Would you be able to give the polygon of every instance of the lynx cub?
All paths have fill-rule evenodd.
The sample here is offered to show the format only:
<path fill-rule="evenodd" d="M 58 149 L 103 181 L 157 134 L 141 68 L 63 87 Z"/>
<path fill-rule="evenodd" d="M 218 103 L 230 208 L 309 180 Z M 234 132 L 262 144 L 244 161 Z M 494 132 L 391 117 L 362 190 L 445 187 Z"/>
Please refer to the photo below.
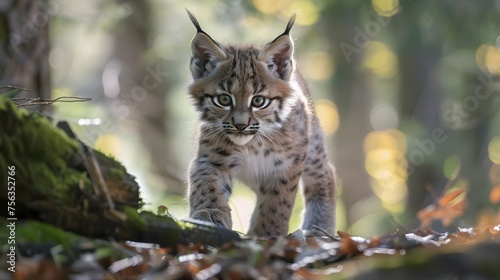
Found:
<path fill-rule="evenodd" d="M 283 33 L 265 46 L 221 45 L 203 31 L 195 17 L 188 12 L 190 18 L 198 31 L 192 41 L 191 71 L 194 80 L 189 87 L 189 93 L 200 116 L 199 137 L 196 157 L 192 160 L 189 170 L 189 187 L 188 194 L 191 218 L 207 221 L 229 228 L 233 227 L 228 199 L 231 194 L 233 179 L 239 179 L 254 190 L 257 196 L 257 204 L 253 213 L 248 234 L 262 236 L 287 235 L 290 217 L 300 179 L 302 180 L 305 205 L 302 229 L 312 231 L 315 225 L 332 233 L 335 224 L 336 176 L 325 151 L 323 136 L 318 120 L 314 113 L 307 84 L 295 66 L 293 55 L 293 43 L 289 33 L 294 23 L 295 15 L 291 18 Z"/>

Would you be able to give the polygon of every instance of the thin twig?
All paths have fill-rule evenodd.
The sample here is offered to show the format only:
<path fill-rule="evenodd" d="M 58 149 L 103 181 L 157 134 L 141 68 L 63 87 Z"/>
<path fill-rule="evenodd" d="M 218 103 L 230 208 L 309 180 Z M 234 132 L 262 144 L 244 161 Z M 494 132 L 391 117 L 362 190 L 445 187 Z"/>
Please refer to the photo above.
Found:
<path fill-rule="evenodd" d="M 313 224 L 313 229 L 314 229 L 321 232 L 332 240 L 337 241 L 338 241 L 340 240 L 328 232 L 324 229 L 318 226 L 314 225 Z"/>
<path fill-rule="evenodd" d="M 425 185 L 425 189 L 429 192 L 432 197 L 433 200 L 436 201 L 439 199 L 439 195 L 436 192 L 433 187 L 430 183 L 426 183 Z"/>
<path fill-rule="evenodd" d="M 51 105 L 57 102 L 67 103 L 82 102 L 87 102 L 92 100 L 92 98 L 84 97 L 63 96 L 53 99 L 32 98 L 24 97 L 11 98 L 12 101 L 17 104 L 18 108 L 26 108 L 31 110 L 29 106 L 42 105 L 42 106 L 38 111 L 32 110 L 33 111 L 39 115 L 45 117 L 42 112 L 46 107 Z M 21 104 L 20 105 L 19 101 L 27 101 Z"/>
<path fill-rule="evenodd" d="M 44 106 L 51 105 L 57 102 L 69 103 L 78 102 L 87 102 L 92 100 L 91 98 L 85 97 L 76 97 L 67 96 L 63 96 L 53 99 L 31 98 L 24 97 L 12 98 L 13 101 L 28 101 L 22 104 L 18 104 L 18 107 L 24 107 L 38 105 L 46 105 Z"/>
<path fill-rule="evenodd" d="M 24 91 L 30 92 L 31 91 L 30 89 L 22 88 L 21 87 L 6 85 L 8 86 L 0 86 L 0 89 L 18 89 Z"/>

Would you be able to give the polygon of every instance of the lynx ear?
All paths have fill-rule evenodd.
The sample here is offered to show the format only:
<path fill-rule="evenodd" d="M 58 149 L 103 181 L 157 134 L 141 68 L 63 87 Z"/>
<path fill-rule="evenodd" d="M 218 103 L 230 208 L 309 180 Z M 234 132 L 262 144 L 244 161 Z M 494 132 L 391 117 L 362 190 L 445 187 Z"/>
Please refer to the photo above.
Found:
<path fill-rule="evenodd" d="M 207 76 L 213 72 L 217 68 L 218 64 L 226 59 L 226 55 L 217 42 L 212 39 L 209 35 L 202 30 L 197 20 L 191 12 L 187 11 L 189 17 L 192 22 L 197 29 L 197 33 L 193 39 L 191 43 L 192 55 L 190 68 L 194 79 L 198 79 Z"/>
<path fill-rule="evenodd" d="M 295 13 L 290 19 L 284 32 L 279 36 L 271 42 L 267 44 L 259 54 L 258 59 L 266 63 L 267 67 L 274 75 L 283 80 L 287 81 L 289 80 L 294 68 L 293 61 L 293 53 L 294 49 L 293 42 L 290 37 L 289 33 L 295 21 Z"/>

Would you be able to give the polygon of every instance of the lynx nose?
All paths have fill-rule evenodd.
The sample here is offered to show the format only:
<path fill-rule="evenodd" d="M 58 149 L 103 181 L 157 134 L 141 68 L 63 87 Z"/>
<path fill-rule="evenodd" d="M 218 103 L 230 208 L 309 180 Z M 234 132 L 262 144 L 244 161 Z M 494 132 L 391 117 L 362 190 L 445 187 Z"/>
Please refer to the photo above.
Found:
<path fill-rule="evenodd" d="M 239 130 L 244 130 L 247 126 L 247 124 L 234 124 L 235 127 Z"/>
<path fill-rule="evenodd" d="M 245 129 L 248 125 L 249 124 L 245 122 L 246 116 L 237 116 L 232 118 L 233 124 L 233 126 L 237 128 L 237 129 L 241 131 Z"/>

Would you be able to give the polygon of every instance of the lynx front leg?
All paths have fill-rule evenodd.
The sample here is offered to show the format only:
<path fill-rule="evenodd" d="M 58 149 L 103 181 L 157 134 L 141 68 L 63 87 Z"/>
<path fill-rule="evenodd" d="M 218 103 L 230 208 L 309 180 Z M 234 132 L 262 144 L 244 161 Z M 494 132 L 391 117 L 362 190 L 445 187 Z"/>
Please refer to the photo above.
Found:
<path fill-rule="evenodd" d="M 228 199 L 231 192 L 231 179 L 230 175 L 219 172 L 214 168 L 213 163 L 207 162 L 206 158 L 200 157 L 193 161 L 190 167 L 189 186 L 188 194 L 190 210 L 189 217 L 194 219 L 206 221 L 231 229 L 232 223 L 230 209 L 228 205 Z"/>
<path fill-rule="evenodd" d="M 336 189 L 337 185 L 334 166 L 327 160 L 326 156 L 318 156 L 317 158 L 313 157 L 308 157 L 304 171 L 302 176 L 303 190 L 305 202 L 305 208 L 302 229 L 307 231 L 314 232 L 314 225 L 331 233 L 333 233 L 335 226 Z"/>
<path fill-rule="evenodd" d="M 257 203 L 252 218 L 249 232 L 247 233 L 250 235 L 265 236 L 282 236 L 288 234 L 288 226 L 297 191 L 300 173 L 290 178 L 282 178 L 274 180 L 270 183 L 261 185 L 257 194 Z"/>

